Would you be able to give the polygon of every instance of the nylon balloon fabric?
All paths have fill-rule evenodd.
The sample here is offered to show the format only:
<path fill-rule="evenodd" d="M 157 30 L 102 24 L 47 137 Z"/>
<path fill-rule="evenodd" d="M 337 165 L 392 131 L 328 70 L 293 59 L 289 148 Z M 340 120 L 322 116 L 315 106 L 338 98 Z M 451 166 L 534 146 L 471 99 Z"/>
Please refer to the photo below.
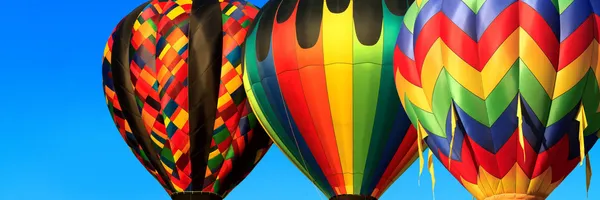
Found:
<path fill-rule="evenodd" d="M 369 0 L 271 0 L 261 10 L 249 33 L 244 49 L 244 83 L 250 104 L 264 127 L 277 145 L 300 170 L 330 199 L 374 199 L 380 196 L 417 157 L 416 132 L 402 108 L 396 92 L 393 77 L 393 51 L 399 28 L 395 25 L 401 22 L 407 7 L 413 1 Z"/>
<path fill-rule="evenodd" d="M 431 0 L 416 2 L 409 8 L 401 28 L 394 54 L 395 79 L 399 95 L 411 121 L 418 126 L 426 142 L 435 155 L 461 184 L 478 199 L 545 199 L 578 164 L 597 141 L 600 124 L 600 107 L 598 50 L 600 1 L 588 0 L 560 1 L 542 0 Z"/>
<path fill-rule="evenodd" d="M 258 12 L 256 6 L 241 0 L 224 1 L 220 0 L 155 0 L 143 4 L 131 12 L 117 25 L 106 45 L 103 64 L 103 85 L 108 108 L 119 131 L 134 154 L 143 165 L 161 184 L 173 199 L 221 199 L 243 180 L 264 155 L 272 143 L 265 131 L 260 126 L 248 103 L 242 84 L 241 57 L 241 47 L 250 24 Z"/>

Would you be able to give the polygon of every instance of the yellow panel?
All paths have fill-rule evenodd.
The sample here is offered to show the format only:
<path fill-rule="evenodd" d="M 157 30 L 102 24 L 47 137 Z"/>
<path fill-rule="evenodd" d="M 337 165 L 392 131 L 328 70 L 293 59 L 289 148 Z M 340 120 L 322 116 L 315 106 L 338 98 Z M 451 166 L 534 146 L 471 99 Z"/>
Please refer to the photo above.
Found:
<path fill-rule="evenodd" d="M 483 88 L 484 98 L 485 100 L 511 68 L 511 67 L 518 58 L 518 51 L 516 51 L 519 47 L 519 31 L 515 30 L 499 47 L 485 65 L 481 73 L 482 77 L 481 76 Z"/>
<path fill-rule="evenodd" d="M 519 33 L 520 38 L 519 47 L 520 56 L 522 60 L 527 66 L 545 90 L 549 97 L 554 95 L 552 95 L 554 88 L 556 72 L 552 64 L 545 54 L 533 39 L 526 31 L 519 27 L 520 32 Z"/>
<path fill-rule="evenodd" d="M 353 21 L 352 2 L 345 12 L 336 14 L 329 12 L 325 1 L 323 1 L 324 6 L 322 27 L 323 41 L 324 66 L 328 92 L 329 102 L 337 102 L 333 104 L 330 104 L 330 108 L 341 165 L 343 173 L 346 191 L 349 194 L 353 194 L 354 185 L 353 180 L 353 116 L 353 87 L 353 70 L 352 66 L 353 60 L 353 50 L 352 46 L 353 36 Z"/>
<path fill-rule="evenodd" d="M 444 66 L 443 60 L 444 58 L 442 51 L 442 42 L 439 37 L 433 44 L 428 51 L 423 61 L 421 77 L 422 88 L 425 96 L 427 100 L 428 107 L 432 107 L 432 101 L 433 91 L 440 72 Z"/>
<path fill-rule="evenodd" d="M 467 63 L 443 43 L 441 45 L 442 59 L 438 58 L 430 58 L 432 59 L 443 60 L 444 67 L 453 78 L 455 79 L 464 87 L 469 91 L 477 96 L 482 99 L 484 98 L 482 86 L 481 82 L 481 75 L 479 71 L 478 71 Z M 426 71 L 425 64 L 423 71 L 428 73 L 421 73 L 424 74 L 429 74 L 429 71 Z M 431 82 L 429 81 L 423 80 L 423 86 L 427 82 Z M 432 94 L 427 94 L 430 100 Z M 430 53 L 434 48 L 433 45 L 431 50 L 430 48 Z M 437 79 L 437 73 L 435 78 Z M 431 55 L 429 54 L 428 57 Z"/>
<path fill-rule="evenodd" d="M 553 99 L 555 99 L 566 92 L 574 87 L 585 75 L 590 68 L 592 61 L 593 51 L 595 44 L 591 43 L 585 51 L 581 55 L 568 65 L 557 73 L 556 82 L 554 90 Z"/>

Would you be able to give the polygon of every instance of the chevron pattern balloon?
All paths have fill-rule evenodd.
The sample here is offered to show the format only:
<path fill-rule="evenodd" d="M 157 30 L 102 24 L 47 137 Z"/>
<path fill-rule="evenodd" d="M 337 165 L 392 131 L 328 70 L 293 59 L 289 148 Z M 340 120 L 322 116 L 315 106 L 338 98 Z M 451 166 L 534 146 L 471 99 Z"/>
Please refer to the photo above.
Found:
<path fill-rule="evenodd" d="M 600 66 L 598 62 L 600 1 L 592 0 L 421 0 L 412 5 L 407 13 L 398 38 L 394 56 L 395 78 L 398 92 L 409 117 L 434 154 L 463 186 L 478 199 L 545 199 L 576 166 L 598 139 L 598 131 L 600 127 L 599 102 Z"/>

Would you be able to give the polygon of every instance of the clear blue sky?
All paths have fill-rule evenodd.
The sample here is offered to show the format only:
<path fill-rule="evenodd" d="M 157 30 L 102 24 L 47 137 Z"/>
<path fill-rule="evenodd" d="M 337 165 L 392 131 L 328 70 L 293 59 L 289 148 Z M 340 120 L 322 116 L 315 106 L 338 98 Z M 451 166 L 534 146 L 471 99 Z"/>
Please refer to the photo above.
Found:
<path fill-rule="evenodd" d="M 104 102 L 101 84 L 101 61 L 104 45 L 112 29 L 123 16 L 144 0 L 63 1 L 7 1 L 2 2 L 3 9 L 0 15 L 2 20 L 0 58 L 1 62 L 0 121 L 2 140 L 2 155 L 0 161 L 0 200 L 168 200 L 169 198 L 159 185 L 138 162 L 123 141 L 112 122 Z M 248 178 L 231 193 L 227 200 L 282 200 L 285 195 L 287 200 L 313 200 L 324 199 L 312 184 L 284 157 L 279 149 L 274 146 Z M 429 175 L 425 171 L 421 179 L 421 186 L 417 186 L 418 174 L 418 164 L 414 164 L 384 195 L 381 200 L 414 199 L 432 199 Z M 578 167 L 551 196 L 548 200 L 585 200 L 585 167 Z M 437 183 L 435 193 L 437 200 L 470 200 L 471 196 L 436 162 Z M 600 173 L 593 178 L 589 199 L 600 199 L 600 192 L 594 191 L 600 180 Z M 600 167 L 600 149 L 596 148 L 591 151 L 592 166 Z M 254 0 L 255 5 L 262 5 L 266 0 Z"/>

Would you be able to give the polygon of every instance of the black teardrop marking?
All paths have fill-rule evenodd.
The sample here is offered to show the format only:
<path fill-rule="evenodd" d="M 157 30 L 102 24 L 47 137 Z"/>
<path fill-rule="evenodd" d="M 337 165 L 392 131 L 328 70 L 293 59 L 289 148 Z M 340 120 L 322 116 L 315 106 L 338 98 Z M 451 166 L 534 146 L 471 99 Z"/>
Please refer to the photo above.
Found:
<path fill-rule="evenodd" d="M 372 0 L 354 0 L 353 11 L 353 16 L 356 33 L 357 38 L 361 44 L 370 46 L 376 44 L 379 40 L 381 33 L 382 29 L 383 17 L 383 8 L 382 1 Z"/>
<path fill-rule="evenodd" d="M 284 0 L 286 1 L 282 1 L 281 5 L 279 7 L 277 13 L 277 23 L 282 23 L 288 20 L 289 18 L 292 14 L 295 9 L 298 2 L 298 0 Z"/>
<path fill-rule="evenodd" d="M 326 0 L 327 6 L 330 12 L 335 13 L 341 13 L 345 11 L 348 7 L 350 3 L 350 0 Z"/>
<path fill-rule="evenodd" d="M 404 16 L 406 13 L 409 7 L 413 4 L 414 0 L 385 0 L 385 4 L 386 4 L 390 12 L 395 15 L 400 16 Z"/>
<path fill-rule="evenodd" d="M 255 26 L 257 26 L 256 41 L 256 50 L 257 56 L 259 61 L 263 61 L 267 56 L 270 48 L 272 32 L 273 27 L 276 13 L 278 8 L 282 1 L 283 0 L 270 0 L 261 10 L 260 18 Z"/>
<path fill-rule="evenodd" d="M 305 49 L 313 47 L 317 43 L 320 33 L 321 26 L 323 13 L 323 0 L 300 0 L 297 10 L 296 27 L 297 40 L 300 46 Z"/>

